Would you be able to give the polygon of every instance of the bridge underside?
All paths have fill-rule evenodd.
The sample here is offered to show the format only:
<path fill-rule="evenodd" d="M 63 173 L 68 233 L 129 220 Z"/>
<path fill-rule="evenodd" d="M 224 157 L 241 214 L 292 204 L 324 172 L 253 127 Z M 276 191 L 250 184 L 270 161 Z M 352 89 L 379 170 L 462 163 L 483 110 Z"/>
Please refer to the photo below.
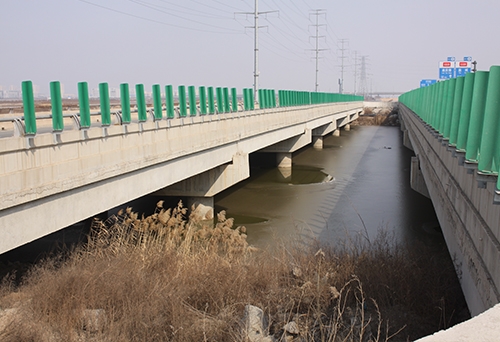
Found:
<path fill-rule="evenodd" d="M 79 131 L 65 131 L 55 142 L 51 134 L 39 135 L 28 141 L 22 137 L 0 141 L 0 161 L 2 177 L 1 187 L 2 199 L 0 206 L 0 253 L 4 252 L 148 194 L 190 197 L 209 207 L 214 195 L 235 184 L 249 176 L 249 154 L 257 151 L 274 153 L 283 160 L 290 159 L 293 152 L 310 143 L 316 138 L 334 132 L 357 118 L 362 109 L 362 104 L 353 102 L 290 108 L 281 108 L 248 112 L 241 115 L 229 114 L 141 123 L 137 125 L 131 124 L 125 129 L 121 126 L 111 126 L 105 130 L 91 129 L 83 133 Z"/>
<path fill-rule="evenodd" d="M 500 233 L 500 205 L 494 204 L 495 190 L 496 183 L 484 181 L 474 172 L 464 166 L 456 152 L 450 149 L 447 143 L 441 139 L 438 134 L 429 127 L 416 115 L 401 103 L 399 110 L 402 121 L 402 128 L 404 132 L 404 143 L 413 149 L 418 160 L 414 160 L 415 166 L 419 167 L 426 184 L 429 196 L 433 203 L 451 256 L 454 261 L 456 270 L 467 302 L 472 315 L 476 315 L 500 302 L 500 245 L 499 241 Z"/>

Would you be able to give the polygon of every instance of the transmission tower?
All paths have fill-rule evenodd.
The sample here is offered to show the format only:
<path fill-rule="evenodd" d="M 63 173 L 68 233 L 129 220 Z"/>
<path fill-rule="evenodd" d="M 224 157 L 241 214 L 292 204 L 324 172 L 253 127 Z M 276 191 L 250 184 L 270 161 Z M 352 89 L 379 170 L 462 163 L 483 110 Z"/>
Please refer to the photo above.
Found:
<path fill-rule="evenodd" d="M 318 9 L 316 10 L 312 10 L 310 15 L 315 15 L 316 17 L 316 24 L 310 26 L 314 26 L 316 29 L 315 28 L 316 35 L 314 36 L 310 36 L 310 38 L 315 38 L 315 49 L 311 51 L 315 51 L 316 68 L 315 77 L 315 90 L 317 93 L 319 85 L 318 81 L 319 65 L 319 54 L 322 50 L 323 51 L 327 49 L 320 49 L 319 46 L 319 40 L 320 38 L 324 38 L 326 36 L 320 36 L 319 33 L 319 27 L 322 26 L 327 26 L 324 24 L 319 24 L 319 18 L 322 14 L 326 16 L 326 10 L 322 9 Z"/>
<path fill-rule="evenodd" d="M 339 57 L 341 60 L 341 77 L 339 81 L 339 93 L 342 94 L 344 89 L 344 60 L 348 57 L 343 53 L 347 50 L 344 46 L 347 41 L 348 44 L 348 40 L 346 39 L 340 39 L 339 42 L 341 44 L 341 48 L 339 48 L 339 50 L 341 53 L 340 57 Z"/>
<path fill-rule="evenodd" d="M 260 73 L 258 69 L 259 63 L 259 35 L 258 33 L 260 28 L 264 28 L 267 26 L 259 26 L 258 24 L 260 15 L 269 13 L 280 12 L 278 11 L 272 11 L 258 12 L 258 0 L 255 0 L 254 12 L 238 12 L 234 13 L 237 14 L 254 15 L 254 26 L 248 26 L 246 27 L 254 29 L 254 73 L 253 71 L 254 78 L 254 82 L 253 86 L 254 90 L 254 98 L 257 98 L 257 93 L 259 88 L 258 85 L 258 78 Z"/>
<path fill-rule="evenodd" d="M 357 51 L 354 51 L 354 87 L 353 94 L 356 95 L 357 91 L 357 87 L 356 89 L 357 83 L 357 68 L 358 64 Z"/>
<path fill-rule="evenodd" d="M 360 56 L 361 60 L 360 80 L 360 94 L 364 96 L 366 96 L 368 89 L 367 80 L 366 65 L 366 61 L 368 57 L 368 56 L 364 55 L 366 56 Z"/>

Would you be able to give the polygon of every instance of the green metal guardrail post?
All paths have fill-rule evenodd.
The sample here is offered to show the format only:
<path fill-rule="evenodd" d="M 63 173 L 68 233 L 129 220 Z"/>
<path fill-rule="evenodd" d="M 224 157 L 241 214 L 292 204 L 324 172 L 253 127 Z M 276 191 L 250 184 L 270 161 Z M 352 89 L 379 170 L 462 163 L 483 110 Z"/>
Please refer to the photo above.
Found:
<path fill-rule="evenodd" d="M 208 104 L 208 110 L 209 114 L 215 114 L 215 110 L 214 93 L 214 88 L 211 86 L 209 86 L 208 88 L 207 86 Z"/>
<path fill-rule="evenodd" d="M 100 83 L 99 86 L 100 103 L 101 119 L 101 125 L 104 126 L 108 126 L 111 124 L 110 107 L 109 92 L 109 88 L 107 83 Z"/>
<path fill-rule="evenodd" d="M 63 116 L 62 101 L 60 83 L 59 81 L 50 82 L 51 103 L 52 109 L 52 120 L 53 130 L 57 132 L 58 131 L 62 131 L 64 128 Z"/>
<path fill-rule="evenodd" d="M 178 87 L 179 107 L 180 113 L 180 117 L 185 117 L 187 116 L 187 112 L 186 93 L 185 86 L 183 85 L 179 85 Z"/>
<path fill-rule="evenodd" d="M 142 84 L 136 84 L 136 98 L 138 113 L 138 118 L 139 122 L 143 122 L 147 121 L 147 113 L 146 102 L 145 98 L 144 85 Z"/>
<path fill-rule="evenodd" d="M 446 99 L 446 106 L 443 125 L 443 134 L 444 138 L 449 139 L 450 135 L 452 115 L 453 113 L 453 108 L 454 100 L 456 85 L 456 78 L 453 78 L 448 81 L 449 84 Z"/>
<path fill-rule="evenodd" d="M 464 89 L 462 97 L 462 102 L 460 114 L 460 120 L 458 130 L 458 134 L 456 148 L 459 151 L 464 152 L 467 144 L 468 131 L 470 122 L 470 118 L 472 101 L 472 97 L 475 79 L 475 73 L 468 73 L 465 77 L 464 85 Z"/>
<path fill-rule="evenodd" d="M 263 89 L 259 89 L 258 92 L 258 98 L 259 108 L 261 109 L 265 108 L 264 98 L 263 93 Z"/>
<path fill-rule="evenodd" d="M 90 120 L 90 115 L 89 92 L 89 86 L 87 82 L 78 82 L 78 101 L 80 108 L 80 128 L 89 128 L 91 123 Z"/>
<path fill-rule="evenodd" d="M 78 85 L 79 108 L 80 110 L 80 127 L 85 129 L 91 127 L 90 107 L 89 103 L 88 84 L 87 82 L 79 82 Z"/>
<path fill-rule="evenodd" d="M 128 83 L 124 83 L 120 84 L 120 95 L 121 103 L 122 119 L 122 123 L 125 124 L 130 124 L 131 120 L 130 98 L 129 85 Z"/>
<path fill-rule="evenodd" d="M 478 161 L 481 136 L 483 125 L 487 91 L 488 83 L 488 78 L 489 72 L 485 71 L 477 71 L 475 74 L 475 80 L 471 110 L 471 117 L 467 141 L 465 159 L 470 162 L 477 163 Z"/>
<path fill-rule="evenodd" d="M 465 81 L 465 77 L 458 77 L 456 80 L 453 108 L 452 110 L 449 144 L 452 146 L 456 146 L 456 143 L 458 135 L 458 128 L 459 124 L 461 107 L 462 103 L 464 85 Z"/>
<path fill-rule="evenodd" d="M 217 87 L 216 90 L 217 108 L 217 112 L 219 113 L 223 113 L 224 111 L 223 93 L 221 87 Z"/>
<path fill-rule="evenodd" d="M 189 104 L 189 108 L 190 116 L 195 116 L 197 115 L 196 96 L 195 86 L 189 86 L 188 88 Z"/>
<path fill-rule="evenodd" d="M 223 93 L 224 109 L 224 113 L 229 113 L 230 111 L 229 93 L 229 89 L 226 87 L 223 88 Z"/>
<path fill-rule="evenodd" d="M 159 84 L 156 84 L 152 86 L 153 97 L 154 113 L 154 117 L 155 121 L 162 120 L 163 116 L 162 107 L 161 92 L 161 88 Z"/>
<path fill-rule="evenodd" d="M 478 171 L 488 174 L 498 174 L 500 166 L 500 140 L 499 136 L 500 132 L 500 66 L 491 66 L 489 73 L 484 119 L 484 124 L 481 137 L 479 163 L 478 164 Z"/>
<path fill-rule="evenodd" d="M 200 86 L 199 89 L 199 93 L 200 111 L 200 115 L 206 115 L 207 113 L 207 104 L 206 89 L 204 86 Z"/>
<path fill-rule="evenodd" d="M 165 88 L 166 101 L 166 105 L 167 119 L 171 119 L 175 118 L 174 101 L 173 90 L 173 86 L 171 85 L 166 85 Z"/>
<path fill-rule="evenodd" d="M 22 91 L 24 112 L 25 134 L 32 135 L 36 134 L 37 130 L 35 108 L 34 101 L 33 88 L 32 81 L 22 81 Z"/>
<path fill-rule="evenodd" d="M 247 111 L 248 111 L 250 107 L 249 105 L 248 90 L 247 88 L 243 88 L 243 94 L 244 110 Z"/>
<path fill-rule="evenodd" d="M 233 87 L 232 89 L 231 87 L 232 108 L 232 112 L 238 112 L 238 102 L 237 93 L 237 89 Z"/>
<path fill-rule="evenodd" d="M 254 93 L 253 89 L 250 89 L 249 93 L 250 103 L 251 107 L 250 108 L 251 110 L 255 110 L 255 102 Z"/>

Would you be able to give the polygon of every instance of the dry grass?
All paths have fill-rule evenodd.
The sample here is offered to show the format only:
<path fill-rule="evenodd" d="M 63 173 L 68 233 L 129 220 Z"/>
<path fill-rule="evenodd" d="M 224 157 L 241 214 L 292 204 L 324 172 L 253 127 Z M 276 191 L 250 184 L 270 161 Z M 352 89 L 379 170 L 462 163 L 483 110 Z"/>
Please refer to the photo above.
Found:
<path fill-rule="evenodd" d="M 358 242 L 336 249 L 320 246 L 279 248 L 273 253 L 253 249 L 247 245 L 243 228 L 233 228 L 231 219 L 220 213 L 215 227 L 202 224 L 193 213 L 186 221 L 186 209 L 181 205 L 171 210 L 162 209 L 161 202 L 154 215 L 140 219 L 129 209 L 113 219 L 95 225 L 88 244 L 61 258 L 48 260 L 36 266 L 18 289 L 5 280 L 0 291 L 0 341 L 246 341 L 241 332 L 244 306 L 250 304 L 261 307 L 269 318 L 268 332 L 279 341 L 377 341 L 413 339 L 445 326 L 453 318 L 448 306 L 458 290 L 451 285 L 453 269 L 428 259 L 428 249 L 420 253 L 392 244 L 385 235 L 370 245 Z M 286 337 L 283 326 L 292 321 L 299 327 L 300 334 Z"/>

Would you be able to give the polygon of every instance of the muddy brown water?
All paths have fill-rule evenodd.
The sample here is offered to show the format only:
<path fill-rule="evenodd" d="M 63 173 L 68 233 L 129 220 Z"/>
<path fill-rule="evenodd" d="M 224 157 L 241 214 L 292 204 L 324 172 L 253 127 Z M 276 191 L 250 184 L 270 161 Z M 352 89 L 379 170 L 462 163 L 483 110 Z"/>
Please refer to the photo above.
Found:
<path fill-rule="evenodd" d="M 349 236 L 358 235 L 373 242 L 380 230 L 385 230 L 399 241 L 410 241 L 414 239 L 426 239 L 442 241 L 433 207 L 430 200 L 412 190 L 409 183 L 411 151 L 402 146 L 402 133 L 398 127 L 356 126 L 350 131 L 343 131 L 339 137 L 330 136 L 324 139 L 324 148 L 319 150 L 309 146 L 293 154 L 293 166 L 291 172 L 281 172 L 275 168 L 252 169 L 252 177 L 231 189 L 216 196 L 216 209 L 226 209 L 229 217 L 235 217 L 235 222 L 246 226 L 250 243 L 260 247 L 291 239 L 308 240 L 313 239 L 332 244 Z"/>

